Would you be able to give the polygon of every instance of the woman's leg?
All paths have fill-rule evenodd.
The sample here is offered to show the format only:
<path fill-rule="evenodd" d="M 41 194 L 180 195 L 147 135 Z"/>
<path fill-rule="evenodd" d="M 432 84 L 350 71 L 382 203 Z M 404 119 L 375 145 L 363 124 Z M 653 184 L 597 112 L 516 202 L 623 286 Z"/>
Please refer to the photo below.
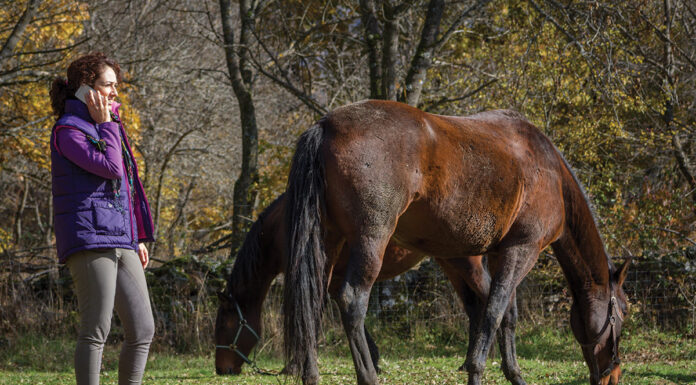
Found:
<path fill-rule="evenodd" d="M 81 322 L 75 354 L 75 367 L 76 381 L 78 385 L 99 385 L 99 378 L 103 348 L 110 329 L 116 288 L 117 266 L 116 249 L 104 249 L 102 250 L 90 250 L 78 252 L 68 257 L 67 262 L 74 284 L 77 297 Z"/>
<path fill-rule="evenodd" d="M 144 270 L 137 254 L 134 250 L 116 249 L 119 257 L 115 302 L 115 309 L 124 328 L 125 340 L 123 344 L 119 360 L 119 385 L 132 384 L 141 384 L 147 360 L 149 349 L 154 333 L 154 322 L 145 277 Z"/>

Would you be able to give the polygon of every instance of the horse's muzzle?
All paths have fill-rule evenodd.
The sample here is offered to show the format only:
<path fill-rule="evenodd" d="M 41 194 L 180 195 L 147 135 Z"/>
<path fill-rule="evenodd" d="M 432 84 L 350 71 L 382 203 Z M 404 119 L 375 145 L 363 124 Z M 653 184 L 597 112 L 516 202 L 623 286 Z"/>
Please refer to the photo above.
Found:
<path fill-rule="evenodd" d="M 611 372 L 609 375 L 602 378 L 599 383 L 601 385 L 618 385 L 621 375 L 621 371 L 620 367 L 616 366 Z"/>
<path fill-rule="evenodd" d="M 237 375 L 241 373 L 241 369 L 234 370 L 236 369 L 232 368 L 224 368 L 216 367 L 216 371 L 217 375 Z"/>

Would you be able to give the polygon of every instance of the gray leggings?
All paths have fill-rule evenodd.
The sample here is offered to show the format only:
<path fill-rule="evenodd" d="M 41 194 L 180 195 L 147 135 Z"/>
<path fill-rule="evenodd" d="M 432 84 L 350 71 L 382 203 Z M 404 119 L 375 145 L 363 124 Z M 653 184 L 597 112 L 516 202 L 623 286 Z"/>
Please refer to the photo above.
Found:
<path fill-rule="evenodd" d="M 138 256 L 134 250 L 116 248 L 81 251 L 69 256 L 67 261 L 74 283 L 77 296 L 81 320 L 79 334 L 75 354 L 75 372 L 78 385 L 86 384 L 93 385 L 99 384 L 99 378 L 103 348 L 110 330 L 112 314 L 115 309 L 124 328 L 125 340 L 122 347 L 119 360 L 119 385 L 128 384 L 141 384 L 150 346 L 154 333 L 154 322 L 143 268 Z"/>

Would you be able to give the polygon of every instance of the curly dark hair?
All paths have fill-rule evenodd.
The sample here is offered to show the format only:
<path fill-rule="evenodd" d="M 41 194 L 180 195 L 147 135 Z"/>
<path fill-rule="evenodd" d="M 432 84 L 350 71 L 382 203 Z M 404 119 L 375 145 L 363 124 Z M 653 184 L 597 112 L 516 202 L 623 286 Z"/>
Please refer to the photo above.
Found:
<path fill-rule="evenodd" d="M 58 77 L 53 80 L 50 92 L 51 102 L 54 114 L 60 117 L 64 112 L 66 99 L 74 97 L 74 93 L 78 89 L 80 85 L 85 84 L 93 87 L 97 79 L 104 70 L 105 67 L 113 68 L 118 82 L 121 82 L 121 70 L 119 64 L 113 59 L 100 52 L 95 52 L 80 57 L 71 63 L 67 70 L 67 80 L 62 77 Z"/>

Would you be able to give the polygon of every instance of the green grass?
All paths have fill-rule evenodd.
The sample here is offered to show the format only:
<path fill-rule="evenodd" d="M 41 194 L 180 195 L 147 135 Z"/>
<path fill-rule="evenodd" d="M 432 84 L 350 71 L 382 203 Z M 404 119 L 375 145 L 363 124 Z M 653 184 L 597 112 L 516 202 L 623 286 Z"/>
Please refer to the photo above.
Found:
<path fill-rule="evenodd" d="M 385 330 L 374 334 L 382 350 L 380 384 L 466 384 L 466 374 L 456 370 L 464 361 L 465 339 L 462 343 L 456 332 L 452 335 L 442 333 L 438 335 L 413 333 L 412 338 L 399 338 Z M 622 384 L 652 385 L 657 384 L 696 384 L 696 346 L 694 339 L 675 333 L 656 331 L 631 331 L 623 333 L 622 344 L 624 377 Z M 569 330 L 545 327 L 523 330 L 518 333 L 518 356 L 523 375 L 529 384 L 588 384 L 588 371 L 583 362 L 578 345 L 573 339 Z M 75 343 L 68 339 L 45 341 L 41 338 L 26 336 L 0 346 L 0 384 L 74 384 L 72 370 L 72 351 Z M 212 350 L 208 356 L 177 355 L 170 352 L 151 352 L 144 380 L 145 384 L 271 384 L 292 383 L 292 379 L 257 375 L 246 367 L 242 375 L 233 377 L 221 377 L 214 374 Z M 351 357 L 345 343 L 338 335 L 327 335 L 327 344 L 321 348 L 319 365 L 323 384 L 356 384 Z M 117 384 L 117 348 L 116 344 L 108 344 L 105 352 L 102 384 Z M 500 369 L 500 361 L 496 353 L 488 361 L 484 384 L 508 384 Z M 276 357 L 263 355 L 257 364 L 264 369 L 279 370 L 283 363 Z M 449 341 L 448 345 L 436 341 Z"/>

